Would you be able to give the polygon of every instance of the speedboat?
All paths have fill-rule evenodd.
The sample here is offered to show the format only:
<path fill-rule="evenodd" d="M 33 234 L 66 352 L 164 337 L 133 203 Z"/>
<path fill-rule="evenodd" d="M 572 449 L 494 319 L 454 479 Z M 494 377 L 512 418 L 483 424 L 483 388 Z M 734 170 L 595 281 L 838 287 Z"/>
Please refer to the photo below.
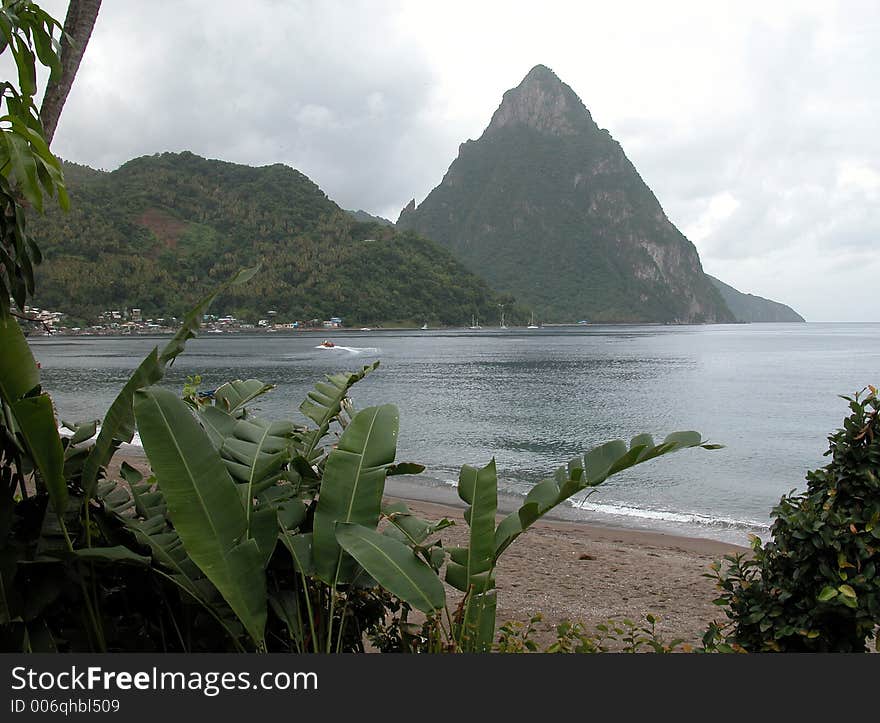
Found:
<path fill-rule="evenodd" d="M 332 348 L 336 346 L 332 341 L 328 340 L 325 340 L 319 345 L 325 348 Z"/>

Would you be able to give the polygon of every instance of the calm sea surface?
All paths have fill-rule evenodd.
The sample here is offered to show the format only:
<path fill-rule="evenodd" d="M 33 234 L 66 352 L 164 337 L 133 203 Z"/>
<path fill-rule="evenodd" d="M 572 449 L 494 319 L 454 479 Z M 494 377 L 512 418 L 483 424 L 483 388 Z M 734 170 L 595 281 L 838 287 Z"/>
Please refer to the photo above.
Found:
<path fill-rule="evenodd" d="M 716 451 L 688 450 L 655 460 L 613 478 L 565 513 L 615 525 L 638 526 L 744 543 L 748 532 L 765 533 L 771 507 L 790 489 L 803 489 L 805 472 L 825 463 L 826 436 L 839 426 L 847 410 L 838 394 L 850 394 L 869 384 L 880 385 L 880 323 L 814 323 L 700 326 L 609 326 L 469 330 L 338 332 L 331 336 L 342 349 L 315 348 L 325 334 L 206 335 L 192 341 L 166 377 L 165 385 L 179 390 L 187 375 L 202 374 L 205 390 L 235 378 L 257 378 L 278 386 L 258 403 L 263 417 L 303 419 L 296 408 L 311 386 L 324 375 L 354 369 L 379 358 L 381 367 L 351 390 L 356 408 L 389 401 L 401 408 L 399 459 L 424 463 L 429 468 L 416 484 L 446 491 L 462 464 L 485 465 L 494 455 L 505 491 L 517 495 L 570 458 L 603 441 L 648 432 L 660 439 L 673 430 L 694 429 L 726 448 Z M 33 338 L 31 345 L 42 366 L 44 388 L 51 393 L 62 418 L 73 422 L 101 418 L 125 380 L 149 350 L 166 339 L 145 337 Z"/>

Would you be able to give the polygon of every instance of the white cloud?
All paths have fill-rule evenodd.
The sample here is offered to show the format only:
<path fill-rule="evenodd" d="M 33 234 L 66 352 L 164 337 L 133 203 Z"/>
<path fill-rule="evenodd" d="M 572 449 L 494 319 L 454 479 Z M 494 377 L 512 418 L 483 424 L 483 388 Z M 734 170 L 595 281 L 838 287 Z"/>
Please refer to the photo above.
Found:
<path fill-rule="evenodd" d="M 876 201 L 880 192 L 880 172 L 862 162 L 845 162 L 839 165 L 837 180 L 837 185 L 842 191 L 860 193 L 869 201 Z"/>
<path fill-rule="evenodd" d="M 696 243 L 703 241 L 717 231 L 724 223 L 739 208 L 740 202 L 730 193 L 725 191 L 711 197 L 706 205 L 706 209 L 693 223 L 682 230 L 689 239 Z"/>

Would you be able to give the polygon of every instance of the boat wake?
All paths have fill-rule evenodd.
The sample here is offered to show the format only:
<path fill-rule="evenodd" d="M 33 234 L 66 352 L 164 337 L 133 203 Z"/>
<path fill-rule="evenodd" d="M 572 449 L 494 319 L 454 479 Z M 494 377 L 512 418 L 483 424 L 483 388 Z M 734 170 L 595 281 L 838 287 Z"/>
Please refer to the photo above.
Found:
<path fill-rule="evenodd" d="M 379 349 L 375 347 L 365 347 L 361 348 L 336 345 L 329 347 L 322 345 L 318 345 L 314 348 L 330 351 L 344 351 L 354 355 L 363 354 L 375 354 L 379 352 Z"/>

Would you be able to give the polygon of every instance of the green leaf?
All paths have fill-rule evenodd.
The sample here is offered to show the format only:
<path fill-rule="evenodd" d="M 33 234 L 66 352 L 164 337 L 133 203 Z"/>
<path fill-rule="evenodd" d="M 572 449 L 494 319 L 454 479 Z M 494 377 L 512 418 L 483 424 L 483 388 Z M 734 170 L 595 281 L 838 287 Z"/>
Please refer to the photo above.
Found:
<path fill-rule="evenodd" d="M 100 468 L 108 463 L 120 442 L 132 442 L 135 430 L 135 421 L 132 409 L 133 396 L 136 391 L 156 383 L 162 379 L 163 369 L 158 360 L 158 348 L 154 348 L 141 363 L 123 387 L 111 405 L 103 420 L 102 427 L 83 467 L 82 484 L 87 496 L 91 498 L 94 494 L 95 485 Z"/>
<path fill-rule="evenodd" d="M 277 505 L 277 513 L 279 522 L 288 530 L 293 530 L 299 527 L 305 521 L 308 511 L 308 507 L 302 500 L 296 499 L 289 499 Z"/>
<path fill-rule="evenodd" d="M 671 433 L 660 445 L 654 445 L 650 435 L 640 435 L 634 438 L 629 447 L 621 440 L 607 442 L 585 453 L 583 457 L 557 469 L 553 477 L 541 481 L 532 488 L 520 508 L 509 515 L 499 524 L 495 532 L 495 558 L 497 559 L 513 541 L 538 519 L 575 494 L 600 484 L 613 474 L 668 453 L 691 447 L 716 448 L 717 445 L 704 444 L 699 433 L 690 431 Z"/>
<path fill-rule="evenodd" d="M 838 586 L 838 590 L 843 597 L 853 600 L 857 599 L 857 595 L 854 589 L 849 585 L 843 585 Z"/>
<path fill-rule="evenodd" d="M 127 461 L 123 461 L 120 467 L 120 474 L 125 481 L 131 486 L 141 483 L 143 479 L 143 474 L 137 469 L 131 465 Z"/>
<path fill-rule="evenodd" d="M 337 447 L 329 454 L 325 467 L 313 523 L 314 541 L 314 555 L 318 578 L 329 584 L 352 581 L 355 573 L 355 566 L 338 545 L 335 532 L 337 523 L 355 523 L 375 530 L 379 519 L 387 466 L 394 462 L 398 430 L 398 410 L 393 404 L 364 409 L 356 415 L 341 437 Z"/>
<path fill-rule="evenodd" d="M 342 548 L 356 560 L 382 587 L 417 609 L 427 614 L 443 609 L 445 605 L 445 591 L 442 583 L 434 571 L 414 555 L 411 549 L 400 542 L 361 525 L 341 523 L 336 527 L 336 537 Z"/>
<path fill-rule="evenodd" d="M 113 546 L 111 547 L 98 547 L 77 549 L 73 553 L 79 558 L 91 562 L 105 562 L 113 564 L 122 563 L 129 563 L 150 566 L 151 562 L 151 557 L 137 554 L 123 546 Z"/>
<path fill-rule="evenodd" d="M 312 533 L 292 534 L 283 528 L 279 537 L 286 548 L 290 551 L 295 567 L 299 572 L 308 577 L 314 575 L 315 569 L 312 548 L 313 537 Z"/>
<path fill-rule="evenodd" d="M 16 36 L 11 47 L 15 56 L 16 63 L 18 68 L 20 89 L 23 95 L 31 96 L 35 95 L 37 91 L 36 80 L 36 59 L 33 52 L 29 48 L 23 38 Z"/>
<path fill-rule="evenodd" d="M 292 459 L 294 427 L 290 422 L 269 422 L 255 418 L 236 422 L 220 448 L 220 452 L 230 473 L 236 481 L 247 486 L 248 490 L 247 497 L 253 497 L 268 485 L 278 479 L 284 465 Z"/>
<path fill-rule="evenodd" d="M 458 490 L 460 498 L 469 505 L 465 513 L 465 518 L 470 528 L 469 543 L 462 563 L 453 559 L 447 566 L 446 581 L 454 587 L 464 592 L 473 589 L 477 593 L 485 592 L 492 583 L 491 578 L 487 573 L 494 567 L 495 559 L 494 535 L 495 531 L 495 517 L 497 510 L 497 476 L 494 458 L 489 464 L 479 470 L 464 464 L 460 472 Z"/>
<path fill-rule="evenodd" d="M 264 383 L 255 379 L 250 379 L 245 381 L 235 380 L 222 385 L 213 393 L 217 406 L 227 413 L 232 414 L 239 411 L 249 402 L 275 388 L 274 385 Z"/>
<path fill-rule="evenodd" d="M 379 361 L 363 367 L 360 372 L 338 374 L 326 377 L 326 381 L 318 383 L 313 391 L 308 392 L 307 399 L 301 403 L 299 409 L 304 415 L 318 425 L 315 430 L 311 430 L 303 435 L 302 442 L 301 455 L 310 462 L 315 459 L 319 443 L 326 434 L 332 421 L 338 416 L 341 411 L 343 402 L 351 386 L 378 367 Z"/>
<path fill-rule="evenodd" d="M 43 27 L 38 25 L 32 28 L 32 37 L 37 56 L 42 64 L 50 69 L 53 73 L 57 73 L 60 68 L 60 63 L 59 56 L 55 51 L 52 44 L 52 38 L 51 34 L 47 33 Z"/>
<path fill-rule="evenodd" d="M 95 434 L 97 430 L 98 423 L 97 419 L 90 422 L 78 424 L 74 426 L 73 430 L 74 434 L 69 438 L 68 443 L 71 446 L 79 444 L 92 438 Z"/>
<path fill-rule="evenodd" d="M 264 647 L 264 631 L 267 613 L 267 596 L 263 554 L 255 540 L 247 537 L 247 518 L 236 486 L 204 431 L 195 420 L 186 404 L 169 391 L 154 387 L 137 391 L 134 396 L 134 411 L 147 457 L 167 502 L 170 518 L 189 556 L 218 589 L 242 623 L 258 647 Z"/>
<path fill-rule="evenodd" d="M 54 510 L 60 517 L 67 507 L 68 499 L 67 483 L 64 474 L 64 451 L 58 430 L 50 397 L 46 393 L 35 397 L 26 397 L 13 404 L 11 408 L 32 458 L 39 471 L 48 492 Z"/>
<path fill-rule="evenodd" d="M 0 318 L 0 396 L 6 404 L 11 405 L 40 384 L 39 374 L 32 353 L 24 335 L 18 323 L 14 317 Z"/>
<path fill-rule="evenodd" d="M 382 534 L 392 537 L 412 547 L 421 545 L 430 536 L 455 524 L 451 520 L 444 518 L 436 522 L 422 519 L 412 514 L 404 503 L 398 502 L 383 508 L 381 514 L 391 523 L 385 527 Z"/>
<path fill-rule="evenodd" d="M 495 632 L 497 600 L 497 595 L 494 590 L 484 594 L 473 595 L 466 601 L 464 615 L 461 623 L 455 631 L 456 637 L 463 652 L 490 652 Z"/>
<path fill-rule="evenodd" d="M 834 587 L 830 586 L 825 586 L 819 594 L 817 598 L 818 602 L 827 602 L 834 598 L 838 595 L 838 591 Z"/>
<path fill-rule="evenodd" d="M 206 406 L 197 410 L 198 417 L 215 448 L 219 451 L 228 437 L 232 436 L 237 420 L 229 414 L 214 406 Z"/>
<path fill-rule="evenodd" d="M 97 497 L 103 504 L 104 512 L 115 517 L 116 521 L 133 534 L 138 545 L 149 547 L 155 564 L 154 571 L 179 587 L 181 591 L 198 604 L 226 630 L 236 647 L 243 650 L 237 640 L 242 634 L 242 627 L 215 586 L 207 579 L 197 565 L 189 557 L 178 534 L 170 525 L 166 516 L 167 507 L 161 490 L 149 491 L 156 479 L 152 478 L 142 484 L 135 480 L 141 478 L 139 474 L 131 476 L 130 486 L 119 484 L 113 481 L 104 481 L 97 487 Z M 133 504 L 140 518 L 128 513 Z M 126 464 L 123 462 L 123 476 L 129 480 L 125 475 Z"/>
<path fill-rule="evenodd" d="M 9 154 L 10 167 L 13 175 L 26 199 L 41 213 L 43 209 L 42 192 L 38 178 L 36 161 L 27 140 L 14 131 L 2 133 L 6 141 Z"/>

